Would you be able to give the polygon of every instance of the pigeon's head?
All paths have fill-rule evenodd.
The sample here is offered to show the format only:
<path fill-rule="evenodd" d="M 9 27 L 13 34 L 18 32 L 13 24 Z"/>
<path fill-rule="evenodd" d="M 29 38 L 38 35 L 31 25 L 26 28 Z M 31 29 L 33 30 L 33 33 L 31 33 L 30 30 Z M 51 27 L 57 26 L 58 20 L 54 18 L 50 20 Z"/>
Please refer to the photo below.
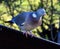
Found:
<path fill-rule="evenodd" d="M 36 15 L 40 17 L 40 16 L 44 16 L 46 13 L 45 9 L 43 8 L 41 8 L 36 11 Z"/>
<path fill-rule="evenodd" d="M 41 8 L 39 9 L 35 12 L 33 12 L 32 16 L 34 19 L 35 20 L 39 21 L 38 20 L 43 16 L 46 15 L 46 12 L 44 8 Z"/>

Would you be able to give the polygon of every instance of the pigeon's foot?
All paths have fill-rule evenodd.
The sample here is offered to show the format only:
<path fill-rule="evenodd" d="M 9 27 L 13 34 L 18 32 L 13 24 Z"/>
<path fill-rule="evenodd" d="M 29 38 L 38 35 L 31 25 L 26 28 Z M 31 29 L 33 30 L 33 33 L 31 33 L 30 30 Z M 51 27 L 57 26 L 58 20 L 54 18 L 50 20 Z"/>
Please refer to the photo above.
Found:
<path fill-rule="evenodd" d="M 36 35 L 32 34 L 32 30 L 31 32 L 30 30 L 29 34 L 32 38 L 33 37 Z"/>
<path fill-rule="evenodd" d="M 27 31 L 23 31 L 23 36 L 24 34 L 27 38 L 29 33 Z"/>
<path fill-rule="evenodd" d="M 32 34 L 32 32 L 26 31 L 25 32 L 24 30 L 23 35 L 25 35 L 27 38 L 29 34 L 32 38 L 33 37 L 36 35 Z"/>

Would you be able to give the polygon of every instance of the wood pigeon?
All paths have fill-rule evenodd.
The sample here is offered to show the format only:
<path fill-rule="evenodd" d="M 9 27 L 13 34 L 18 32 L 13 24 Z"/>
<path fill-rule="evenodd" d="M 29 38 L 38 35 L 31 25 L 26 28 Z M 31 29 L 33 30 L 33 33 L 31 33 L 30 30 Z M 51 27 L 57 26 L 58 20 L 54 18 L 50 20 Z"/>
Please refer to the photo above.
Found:
<path fill-rule="evenodd" d="M 15 23 L 18 25 L 22 32 L 27 34 L 28 31 L 30 35 L 31 34 L 33 34 L 29 31 L 31 31 L 35 28 L 41 25 L 42 23 L 42 15 L 43 17 L 46 13 L 45 9 L 43 8 L 41 8 L 35 11 L 29 12 L 23 12 L 17 15 L 16 17 L 12 18 L 12 20 L 6 22 Z"/>

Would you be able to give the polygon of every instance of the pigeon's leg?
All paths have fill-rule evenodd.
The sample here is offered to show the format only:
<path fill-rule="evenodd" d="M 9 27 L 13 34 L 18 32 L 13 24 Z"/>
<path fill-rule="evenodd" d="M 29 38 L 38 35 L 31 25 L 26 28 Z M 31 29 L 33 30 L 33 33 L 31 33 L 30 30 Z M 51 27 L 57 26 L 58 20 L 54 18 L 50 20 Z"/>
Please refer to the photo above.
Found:
<path fill-rule="evenodd" d="M 32 37 L 36 35 L 32 34 L 32 31 L 23 31 L 23 35 L 24 33 L 27 38 L 29 34 L 31 37 Z"/>
<path fill-rule="evenodd" d="M 23 31 L 23 34 L 27 35 L 25 36 L 28 37 L 28 31 Z"/>
<path fill-rule="evenodd" d="M 25 34 L 26 36 L 27 38 L 28 36 L 28 32 L 27 30 Z"/>
<path fill-rule="evenodd" d="M 32 37 L 36 35 L 32 34 L 32 31 L 31 30 L 29 33 L 31 36 Z"/>

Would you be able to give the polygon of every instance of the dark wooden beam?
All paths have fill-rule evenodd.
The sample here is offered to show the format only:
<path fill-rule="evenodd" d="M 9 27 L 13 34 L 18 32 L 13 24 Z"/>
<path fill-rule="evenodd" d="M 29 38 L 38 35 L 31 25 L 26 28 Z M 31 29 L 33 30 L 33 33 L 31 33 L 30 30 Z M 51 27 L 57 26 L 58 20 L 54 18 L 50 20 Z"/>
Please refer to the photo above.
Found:
<path fill-rule="evenodd" d="M 29 34 L 27 38 L 24 34 L 23 36 L 23 33 L 13 29 L 9 28 L 5 26 L 0 25 L 0 49 L 2 48 L 7 49 L 7 48 L 10 49 L 8 48 L 13 49 L 11 48 L 19 49 L 17 48 L 22 49 L 46 49 L 44 48 L 49 49 L 50 48 L 51 49 L 55 49 L 53 48 L 58 49 L 60 48 L 60 44 L 58 43 L 53 42 L 42 38 L 33 37 L 32 38 Z"/>

